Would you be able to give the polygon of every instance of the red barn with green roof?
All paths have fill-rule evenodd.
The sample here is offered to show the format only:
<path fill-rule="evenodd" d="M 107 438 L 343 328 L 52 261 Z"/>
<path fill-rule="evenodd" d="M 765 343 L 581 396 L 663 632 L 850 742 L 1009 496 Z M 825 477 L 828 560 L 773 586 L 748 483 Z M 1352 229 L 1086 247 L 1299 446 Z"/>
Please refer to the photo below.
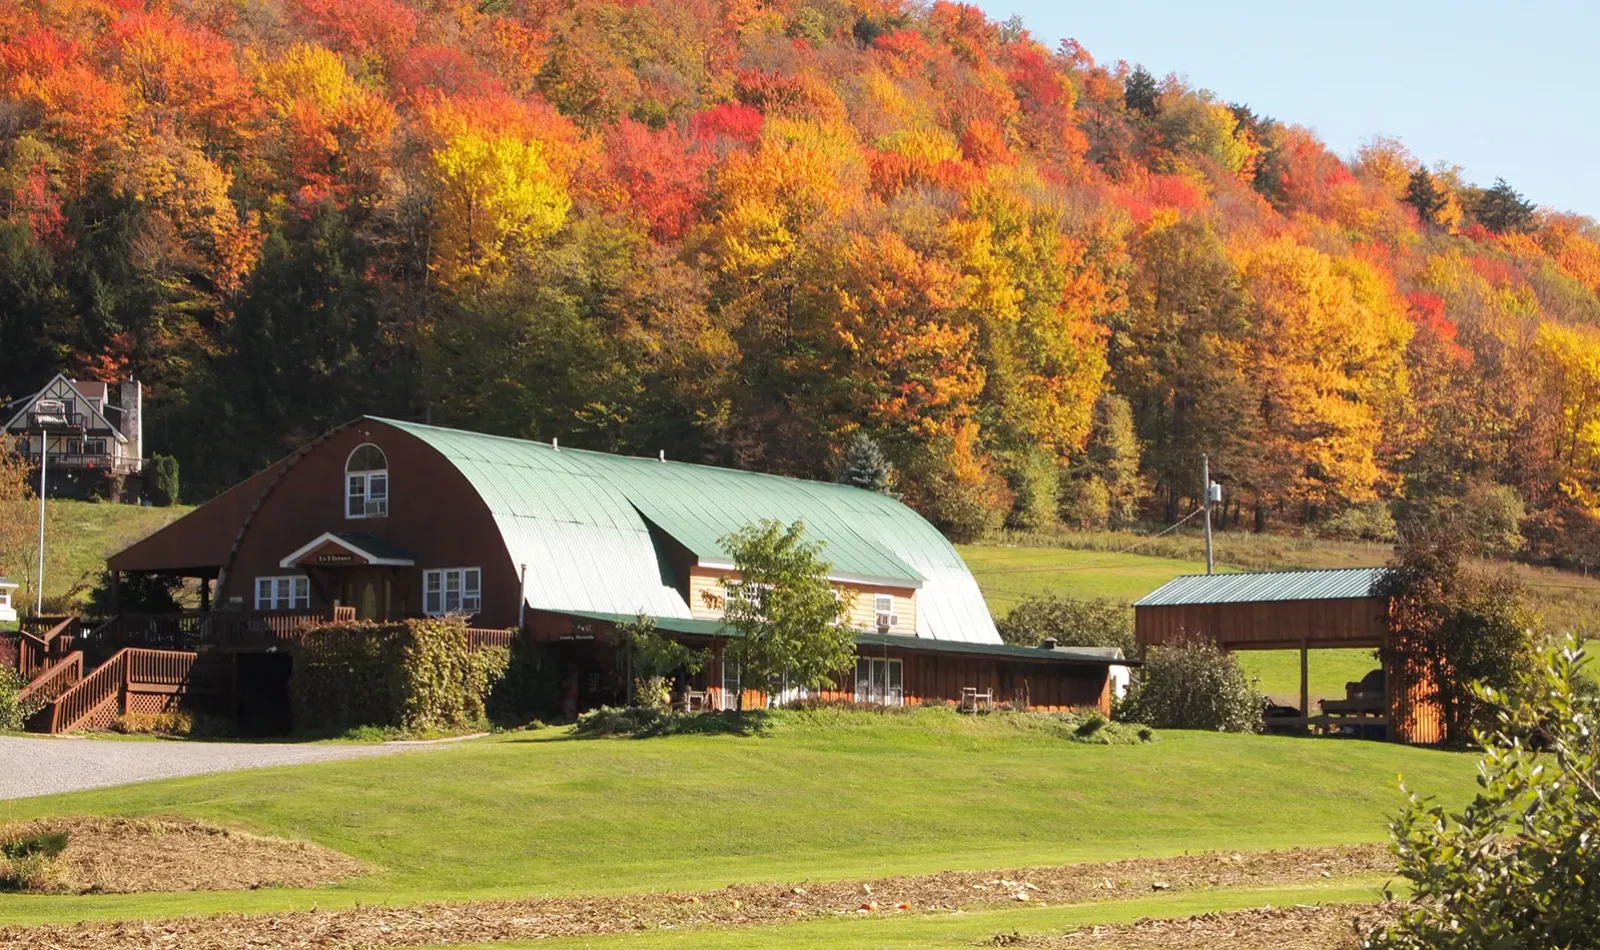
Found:
<path fill-rule="evenodd" d="M 551 645 L 578 679 L 577 707 L 618 700 L 622 687 L 613 636 L 616 623 L 642 615 L 654 618 L 659 630 L 711 647 L 715 660 L 693 685 L 710 705 L 730 705 L 738 687 L 737 671 L 723 668 L 722 584 L 734 567 L 719 538 L 755 520 L 805 521 L 808 536 L 822 542 L 834 585 L 855 593 L 852 623 L 859 630 L 858 671 L 843 671 L 834 698 L 893 704 L 961 700 L 965 692 L 989 695 L 994 703 L 1047 708 L 1108 707 L 1107 668 L 1118 660 L 1093 650 L 1013 647 L 1001 642 L 975 580 L 957 552 L 932 525 L 892 497 L 845 486 L 652 458 L 636 458 L 378 418 L 362 418 L 338 428 L 108 560 L 113 575 L 156 574 L 200 579 L 207 610 L 322 613 L 337 607 L 375 621 L 420 615 L 463 614 L 477 627 L 518 628 Z"/>

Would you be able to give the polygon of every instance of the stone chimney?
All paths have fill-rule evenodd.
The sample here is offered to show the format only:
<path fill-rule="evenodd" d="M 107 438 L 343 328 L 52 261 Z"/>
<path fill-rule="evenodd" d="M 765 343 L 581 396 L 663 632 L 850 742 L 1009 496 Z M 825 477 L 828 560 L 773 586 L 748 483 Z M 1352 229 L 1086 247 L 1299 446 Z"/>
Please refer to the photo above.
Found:
<path fill-rule="evenodd" d="M 131 378 L 121 382 L 119 395 L 120 411 L 119 429 L 128 440 L 127 454 L 132 464 L 132 471 L 142 471 L 142 461 L 144 457 L 142 435 L 142 384 Z"/>

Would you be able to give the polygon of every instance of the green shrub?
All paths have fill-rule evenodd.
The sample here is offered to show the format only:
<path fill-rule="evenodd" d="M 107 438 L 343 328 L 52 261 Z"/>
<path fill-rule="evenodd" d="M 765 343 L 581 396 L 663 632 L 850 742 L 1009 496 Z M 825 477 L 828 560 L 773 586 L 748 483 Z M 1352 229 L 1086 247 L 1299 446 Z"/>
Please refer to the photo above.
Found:
<path fill-rule="evenodd" d="M 1390 827 L 1402 877 L 1410 884 L 1413 901 L 1394 925 L 1367 936 L 1361 945 L 1368 950 L 1537 950 L 1594 946 L 1600 915 L 1600 851 L 1593 834 L 1600 821 L 1600 793 L 1594 780 L 1600 772 L 1600 719 L 1583 698 L 1585 656 L 1572 638 L 1545 651 L 1532 669 L 1522 671 L 1510 693 L 1480 687 L 1480 700 L 1495 710 L 1495 726 L 1476 735 L 1484 750 L 1476 798 L 1456 813 L 1414 796 Z"/>
<path fill-rule="evenodd" d="M 291 683 L 297 727 L 303 731 L 338 733 L 364 726 L 399 729 L 408 732 L 446 732 L 480 728 L 487 722 L 485 699 L 506 670 L 510 656 L 504 648 L 471 649 L 464 622 L 458 619 L 426 619 L 387 624 L 360 622 L 322 625 L 308 630 L 297 651 Z"/>
<path fill-rule="evenodd" d="M 674 735 L 697 734 L 759 735 L 769 731 L 772 716 L 765 710 L 713 713 L 685 713 L 661 707 L 603 707 L 580 714 L 573 734 L 586 738 L 624 737 L 629 738 L 648 738 Z"/>
<path fill-rule="evenodd" d="M 1115 647 L 1122 649 L 1124 656 L 1131 658 L 1137 655 L 1133 609 L 1128 604 L 1107 600 L 1075 600 L 1052 595 L 1028 597 L 1014 607 L 996 625 L 1005 643 L 1036 647 L 1046 638 L 1055 638 L 1060 646 Z"/>
<path fill-rule="evenodd" d="M 19 700 L 19 693 L 26 684 L 19 672 L 10 667 L 0 666 L 0 731 L 21 731 L 27 718 L 40 707 L 36 704 Z"/>
<path fill-rule="evenodd" d="M 169 455 L 155 454 L 149 459 L 149 498 L 154 506 L 163 507 L 178 504 L 180 495 L 179 470 L 177 459 Z"/>
<path fill-rule="evenodd" d="M 1350 541 L 1392 542 L 1398 537 L 1395 520 L 1387 503 L 1374 501 L 1348 507 L 1334 514 L 1317 525 L 1318 532 L 1326 537 Z"/>
<path fill-rule="evenodd" d="M 1254 687 L 1233 655 L 1225 653 L 1209 640 L 1195 639 L 1168 644 L 1148 651 L 1124 701 L 1116 709 L 1117 718 L 1125 722 L 1141 722 L 1157 728 L 1191 729 L 1225 732 L 1261 732 L 1266 698 Z"/>
<path fill-rule="evenodd" d="M 1011 510 L 1006 517 L 1006 528 L 1025 531 L 1048 531 L 1057 525 L 1060 488 L 1060 472 L 1054 454 L 1041 449 L 1022 454 L 1006 473 L 1006 478 L 1013 497 Z"/>
<path fill-rule="evenodd" d="M 1061 519 L 1068 527 L 1080 531 L 1094 531 L 1107 529 L 1112 517 L 1112 500 L 1108 485 L 1097 477 L 1091 477 L 1067 479 L 1060 493 Z"/>

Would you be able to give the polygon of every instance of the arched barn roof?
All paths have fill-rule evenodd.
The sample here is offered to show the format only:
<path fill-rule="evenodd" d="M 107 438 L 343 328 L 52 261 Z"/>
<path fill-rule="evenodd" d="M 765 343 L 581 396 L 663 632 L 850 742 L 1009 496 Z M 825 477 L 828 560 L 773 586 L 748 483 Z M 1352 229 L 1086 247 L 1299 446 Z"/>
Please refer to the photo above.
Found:
<path fill-rule="evenodd" d="M 822 541 L 836 580 L 916 589 L 918 637 L 995 644 L 1001 642 L 974 578 L 953 546 L 921 516 L 892 498 L 852 487 L 659 459 L 630 457 L 385 419 L 374 419 L 412 435 L 434 449 L 466 477 L 494 517 L 513 565 L 528 565 L 526 600 L 532 609 L 689 618 L 691 610 L 671 584 L 662 538 L 678 543 L 704 567 L 731 567 L 731 558 L 718 539 L 762 518 L 806 522 L 808 537 Z"/>

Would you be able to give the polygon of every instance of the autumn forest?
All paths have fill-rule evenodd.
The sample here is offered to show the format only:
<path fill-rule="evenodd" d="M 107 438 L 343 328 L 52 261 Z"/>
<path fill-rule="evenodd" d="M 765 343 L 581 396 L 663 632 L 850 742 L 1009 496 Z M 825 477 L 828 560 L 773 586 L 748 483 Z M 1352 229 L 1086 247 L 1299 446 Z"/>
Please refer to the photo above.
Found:
<path fill-rule="evenodd" d="M 372 413 L 598 448 L 828 479 L 856 433 L 870 434 L 896 468 L 896 491 L 952 535 L 1173 520 L 1195 505 L 1201 452 L 1226 490 L 1228 525 L 1380 532 L 1392 509 L 1499 497 L 1522 513 L 1527 556 L 1587 565 L 1600 544 L 1600 234 L 1590 219 L 1539 208 L 1505 182 L 1477 183 L 1386 138 L 1341 157 L 1293 120 L 1252 112 L 1246 90 L 1208 91 L 1067 42 L 1055 47 L 966 5 L 868 0 L 26 0 L 0 5 L 0 399 L 29 394 L 56 371 L 146 382 L 146 443 L 180 459 L 187 498 L 198 501 L 353 415 Z"/>

